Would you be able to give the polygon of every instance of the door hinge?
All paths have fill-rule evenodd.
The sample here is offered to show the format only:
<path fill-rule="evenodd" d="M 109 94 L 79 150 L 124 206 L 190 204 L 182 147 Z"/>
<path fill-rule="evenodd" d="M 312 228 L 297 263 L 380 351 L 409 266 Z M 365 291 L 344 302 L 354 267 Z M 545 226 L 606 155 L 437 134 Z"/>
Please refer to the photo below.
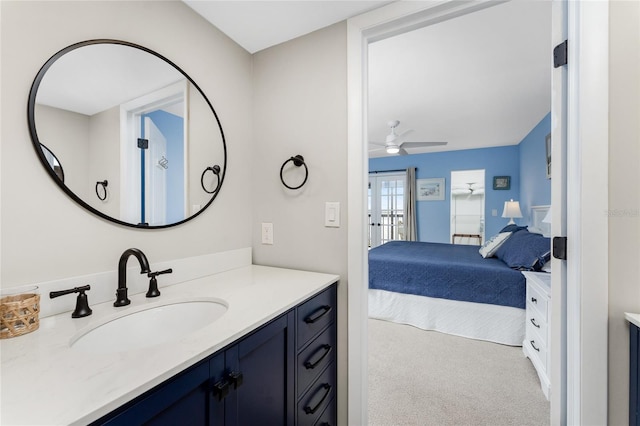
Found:
<path fill-rule="evenodd" d="M 148 139 L 138 138 L 137 141 L 137 147 L 141 149 L 148 149 Z"/>
<path fill-rule="evenodd" d="M 553 51 L 554 69 L 564 65 L 567 65 L 568 61 L 568 47 L 567 49 L 568 41 L 566 40 L 555 47 Z"/>
<path fill-rule="evenodd" d="M 553 240 L 552 249 L 553 257 L 562 260 L 567 260 L 567 237 L 554 237 Z"/>

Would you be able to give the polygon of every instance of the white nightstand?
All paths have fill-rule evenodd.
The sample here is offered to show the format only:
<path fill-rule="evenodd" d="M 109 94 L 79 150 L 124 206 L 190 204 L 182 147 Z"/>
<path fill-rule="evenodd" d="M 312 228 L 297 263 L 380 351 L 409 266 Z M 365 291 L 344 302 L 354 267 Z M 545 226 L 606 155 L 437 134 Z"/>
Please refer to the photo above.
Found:
<path fill-rule="evenodd" d="M 531 272 L 523 272 L 526 279 L 526 324 L 525 339 L 523 342 L 523 353 L 530 359 L 538 374 L 543 392 L 546 398 L 549 399 L 550 385 L 549 377 L 550 365 L 550 355 L 549 351 L 551 315 L 551 274 L 547 273 Z"/>

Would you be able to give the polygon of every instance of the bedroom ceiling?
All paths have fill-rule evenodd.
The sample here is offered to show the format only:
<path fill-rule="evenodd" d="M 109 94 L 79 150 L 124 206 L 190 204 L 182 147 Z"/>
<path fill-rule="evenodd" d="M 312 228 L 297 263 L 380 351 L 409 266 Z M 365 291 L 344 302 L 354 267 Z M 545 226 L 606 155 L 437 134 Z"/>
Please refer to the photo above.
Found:
<path fill-rule="evenodd" d="M 426 148 L 408 148 L 409 153 L 444 151 L 517 144 L 550 111 L 551 53 L 551 1 L 512 0 L 483 10 L 374 43 L 370 47 L 368 132 L 370 141 L 384 141 L 389 129 L 387 123 L 391 120 L 400 120 L 399 132 L 413 128 L 406 141 L 447 141 L 449 145 Z M 230 1 L 182 0 L 189 6 L 251 53 L 261 50 L 390 3 L 386 1 Z M 384 151 L 375 156 L 387 155 Z"/>
<path fill-rule="evenodd" d="M 426 148 L 408 148 L 409 154 L 518 144 L 550 110 L 551 98 L 551 2 L 514 0 L 470 14 L 377 42 L 369 46 L 369 108 L 368 123 L 369 141 L 384 142 L 389 131 L 388 120 L 400 120 L 398 132 L 414 129 L 405 141 L 447 141 L 449 145 Z M 384 150 L 370 156 L 387 156 Z"/>

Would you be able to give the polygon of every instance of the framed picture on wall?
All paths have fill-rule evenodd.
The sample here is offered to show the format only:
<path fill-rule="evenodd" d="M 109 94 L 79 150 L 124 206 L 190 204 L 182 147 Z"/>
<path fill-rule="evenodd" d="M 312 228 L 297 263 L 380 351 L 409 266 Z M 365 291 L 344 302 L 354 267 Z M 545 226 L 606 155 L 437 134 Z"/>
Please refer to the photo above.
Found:
<path fill-rule="evenodd" d="M 510 176 L 494 176 L 493 179 L 493 189 L 496 190 L 509 190 L 510 188 Z"/>
<path fill-rule="evenodd" d="M 445 200 L 445 178 L 433 178 L 431 179 L 417 179 L 416 183 L 417 189 L 417 201 L 428 201 Z"/>
<path fill-rule="evenodd" d="M 547 179 L 551 179 L 551 135 L 550 133 L 546 136 L 545 140 L 546 152 L 546 175 Z"/>

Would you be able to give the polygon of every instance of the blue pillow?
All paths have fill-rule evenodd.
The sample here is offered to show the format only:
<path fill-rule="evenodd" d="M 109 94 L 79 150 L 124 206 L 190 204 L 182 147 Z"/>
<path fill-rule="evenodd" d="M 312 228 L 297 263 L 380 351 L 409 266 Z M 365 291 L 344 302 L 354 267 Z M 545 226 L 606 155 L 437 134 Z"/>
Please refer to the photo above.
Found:
<path fill-rule="evenodd" d="M 550 261 L 551 253 L 551 243 L 550 239 L 539 234 L 531 233 L 524 229 L 515 232 L 500 246 L 495 255 L 511 268 L 519 270 L 540 271 L 546 262 Z"/>
<path fill-rule="evenodd" d="M 519 226 L 515 224 L 511 224 L 504 227 L 500 232 L 500 233 L 505 232 L 510 232 L 514 233 L 520 230 L 527 229 L 527 227 L 525 226 Z"/>

